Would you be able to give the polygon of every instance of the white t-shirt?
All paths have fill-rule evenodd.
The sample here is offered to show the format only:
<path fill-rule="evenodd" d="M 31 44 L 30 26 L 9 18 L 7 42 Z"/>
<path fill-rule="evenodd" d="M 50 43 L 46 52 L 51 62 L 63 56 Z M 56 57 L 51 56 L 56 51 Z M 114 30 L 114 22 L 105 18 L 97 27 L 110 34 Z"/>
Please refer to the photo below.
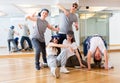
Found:
<path fill-rule="evenodd" d="M 72 49 L 76 50 L 77 48 L 77 44 L 75 43 L 76 42 L 70 43 L 65 39 L 63 42 L 64 45 L 69 45 Z M 67 52 L 67 56 L 69 57 L 75 55 L 74 51 L 71 51 L 70 48 L 67 48 L 68 51 Z M 66 49 L 66 48 L 62 48 L 65 49 Z"/>
<path fill-rule="evenodd" d="M 90 40 L 90 46 L 89 51 L 93 53 L 92 54 L 94 53 L 97 47 L 99 48 L 102 53 L 105 53 L 103 52 L 107 49 L 106 48 L 103 41 L 100 37 L 92 37 Z"/>
<path fill-rule="evenodd" d="M 51 55 L 57 55 L 58 51 L 57 48 L 53 47 L 46 47 L 46 52 L 48 56 Z"/>

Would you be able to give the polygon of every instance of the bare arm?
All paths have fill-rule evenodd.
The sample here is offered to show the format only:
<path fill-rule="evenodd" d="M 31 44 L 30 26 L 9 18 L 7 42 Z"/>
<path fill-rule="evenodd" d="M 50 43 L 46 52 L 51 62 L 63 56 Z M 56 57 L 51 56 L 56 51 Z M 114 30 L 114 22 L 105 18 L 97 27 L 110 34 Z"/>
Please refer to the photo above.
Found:
<path fill-rule="evenodd" d="M 86 67 L 82 64 L 80 56 L 77 49 L 75 51 L 77 58 L 79 61 L 81 67 Z"/>
<path fill-rule="evenodd" d="M 20 28 L 21 30 L 22 28 L 22 24 L 18 24 L 18 25 Z"/>
<path fill-rule="evenodd" d="M 47 28 L 48 28 L 53 31 L 57 31 L 58 33 L 59 29 L 60 28 L 56 28 L 52 26 L 49 24 L 48 24 Z"/>
<path fill-rule="evenodd" d="M 48 47 L 56 47 L 65 48 L 69 46 L 61 44 L 50 43 L 49 42 Z"/>
<path fill-rule="evenodd" d="M 26 16 L 26 19 L 28 19 L 32 21 L 37 21 L 37 17 L 35 16 L 36 12 L 31 15 Z"/>
<path fill-rule="evenodd" d="M 14 34 L 18 35 L 19 37 L 19 33 L 15 31 L 14 30 Z"/>
<path fill-rule="evenodd" d="M 88 50 L 87 58 L 88 70 L 92 69 L 91 68 L 91 57 L 92 53 L 89 51 Z"/>
<path fill-rule="evenodd" d="M 73 26 L 74 25 L 76 29 L 77 32 L 78 28 L 78 22 L 74 22 Z"/>
<path fill-rule="evenodd" d="M 104 51 L 105 65 L 105 69 L 108 69 L 108 59 L 107 50 Z"/>
<path fill-rule="evenodd" d="M 60 10 L 64 12 L 67 17 L 69 14 L 69 12 L 62 6 L 63 5 L 57 4 L 57 6 Z"/>

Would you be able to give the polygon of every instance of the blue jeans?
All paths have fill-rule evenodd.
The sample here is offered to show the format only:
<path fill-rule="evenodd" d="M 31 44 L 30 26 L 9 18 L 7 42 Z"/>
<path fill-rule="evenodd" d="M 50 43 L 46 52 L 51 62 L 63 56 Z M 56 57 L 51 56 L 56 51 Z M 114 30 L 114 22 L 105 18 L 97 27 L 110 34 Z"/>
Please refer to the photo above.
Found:
<path fill-rule="evenodd" d="M 16 52 L 18 49 L 18 48 L 16 44 L 14 39 L 8 39 L 8 47 L 10 52 L 11 50 L 11 41 L 14 47 Z"/>
<path fill-rule="evenodd" d="M 42 52 L 42 56 L 44 63 L 47 63 L 46 54 L 46 47 L 45 42 L 41 42 L 37 39 L 36 38 L 32 38 L 32 42 L 35 49 L 35 64 L 38 65 L 40 64 L 39 59 L 40 61 L 40 52 Z"/>
<path fill-rule="evenodd" d="M 24 49 L 24 41 L 26 40 L 29 46 L 29 48 L 33 49 L 32 48 L 32 44 L 31 41 L 29 37 L 22 36 L 21 41 L 20 41 L 22 49 Z"/>

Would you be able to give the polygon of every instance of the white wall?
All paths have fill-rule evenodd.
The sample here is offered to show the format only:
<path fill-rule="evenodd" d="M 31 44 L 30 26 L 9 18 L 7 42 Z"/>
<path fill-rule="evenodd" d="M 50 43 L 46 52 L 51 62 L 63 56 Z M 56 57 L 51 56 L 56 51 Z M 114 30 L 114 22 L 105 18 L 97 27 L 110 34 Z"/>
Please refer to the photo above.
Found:
<path fill-rule="evenodd" d="M 110 30 L 109 28 L 109 37 L 110 41 L 109 39 L 110 45 L 118 45 L 119 44 L 120 46 L 120 13 L 117 13 L 113 14 L 113 15 L 110 19 L 109 26 Z"/>
<path fill-rule="evenodd" d="M 10 24 L 10 19 L 8 18 L 0 18 L 0 47 L 6 47 L 7 45 L 7 36 L 8 28 Z"/>

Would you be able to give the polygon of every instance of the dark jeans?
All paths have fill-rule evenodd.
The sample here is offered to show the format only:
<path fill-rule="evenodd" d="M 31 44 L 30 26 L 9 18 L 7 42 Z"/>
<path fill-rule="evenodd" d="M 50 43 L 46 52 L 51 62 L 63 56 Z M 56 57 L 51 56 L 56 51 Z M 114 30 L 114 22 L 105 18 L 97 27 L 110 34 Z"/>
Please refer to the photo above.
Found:
<path fill-rule="evenodd" d="M 44 63 L 47 63 L 46 54 L 46 47 L 45 42 L 40 42 L 38 39 L 34 38 L 32 40 L 33 45 L 35 49 L 35 64 L 38 65 L 40 64 L 39 59 L 40 61 L 40 52 L 42 52 L 42 56 Z"/>
<path fill-rule="evenodd" d="M 69 57 L 66 63 L 66 67 L 71 67 L 80 66 L 79 61 L 76 56 L 76 55 Z M 83 65 L 87 66 L 87 62 L 86 62 L 83 60 L 81 60 L 82 64 L 85 64 Z"/>
<path fill-rule="evenodd" d="M 29 48 L 33 49 L 32 48 L 32 44 L 31 41 L 29 37 L 22 36 L 21 41 L 20 41 L 22 49 L 26 48 L 24 46 L 24 41 L 26 40 L 29 46 Z"/>
<path fill-rule="evenodd" d="M 66 34 L 64 34 L 58 33 L 59 37 L 60 37 L 59 42 L 61 44 L 62 44 L 64 39 L 66 39 Z"/>
<path fill-rule="evenodd" d="M 16 44 L 14 39 L 8 39 L 8 48 L 10 52 L 11 50 L 11 41 L 14 47 L 16 52 L 18 49 L 18 48 Z"/>

